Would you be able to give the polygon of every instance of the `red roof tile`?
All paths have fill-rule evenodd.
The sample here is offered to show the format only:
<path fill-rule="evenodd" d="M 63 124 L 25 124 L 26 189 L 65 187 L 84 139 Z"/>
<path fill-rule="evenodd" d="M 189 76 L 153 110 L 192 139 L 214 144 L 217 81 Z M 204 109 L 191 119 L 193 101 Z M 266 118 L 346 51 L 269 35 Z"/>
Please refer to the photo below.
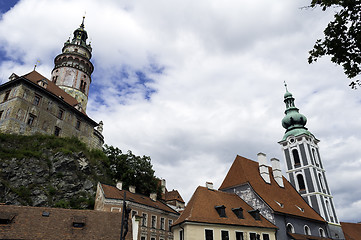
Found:
<path fill-rule="evenodd" d="M 0 217 L 2 224 L 0 224 L 0 239 L 31 239 L 54 240 L 60 240 L 81 239 L 85 240 L 98 239 L 110 239 L 120 239 L 120 225 L 121 213 L 114 213 L 89 210 L 80 210 L 53 208 L 23 206 L 5 205 L 0 205 Z M 79 224 L 74 227 L 73 223 L 81 223 Z"/>
<path fill-rule="evenodd" d="M 258 195 L 276 212 L 288 214 L 312 219 L 325 222 L 325 220 L 311 207 L 307 203 L 289 182 L 283 176 L 284 187 L 280 187 L 275 181 L 272 174 L 270 174 L 271 182 L 270 184 L 266 183 L 260 175 L 258 162 L 253 161 L 237 155 L 237 156 L 219 189 L 221 190 L 226 189 L 244 184 L 249 183 Z M 269 172 L 272 173 L 272 168 L 269 167 Z M 283 205 L 281 207 L 278 203 Z"/>
<path fill-rule="evenodd" d="M 341 222 L 341 226 L 346 240 L 357 240 L 361 238 L 361 223 L 351 223 Z"/>
<path fill-rule="evenodd" d="M 211 190 L 205 187 L 198 187 L 192 197 L 185 209 L 174 225 L 180 224 L 184 222 L 195 222 L 217 224 L 245 226 L 263 227 L 268 228 L 278 228 L 263 217 L 261 215 L 261 220 L 256 220 L 247 212 L 254 210 L 239 197 L 235 194 L 215 190 Z M 215 208 L 215 206 L 221 206 L 221 204 L 225 206 L 226 217 L 220 217 Z M 243 213 L 244 219 L 239 219 L 232 210 L 232 208 L 241 208 L 243 209 Z"/>
<path fill-rule="evenodd" d="M 116 199 L 123 200 L 124 196 L 124 192 L 126 192 L 126 200 L 129 201 L 134 202 L 148 206 L 158 209 L 160 209 L 168 212 L 173 213 L 178 215 L 179 213 L 174 210 L 168 206 L 168 205 L 163 202 L 158 200 L 154 201 L 149 197 L 137 193 L 133 193 L 125 190 L 120 190 L 113 186 L 112 186 L 105 184 L 100 184 L 104 194 L 105 198 Z"/>

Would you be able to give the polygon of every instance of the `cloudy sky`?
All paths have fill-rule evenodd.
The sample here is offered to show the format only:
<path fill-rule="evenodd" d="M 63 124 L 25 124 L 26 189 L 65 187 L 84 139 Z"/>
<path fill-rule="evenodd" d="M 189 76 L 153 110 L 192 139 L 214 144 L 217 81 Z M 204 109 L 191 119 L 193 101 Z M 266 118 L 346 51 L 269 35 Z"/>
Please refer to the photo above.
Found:
<path fill-rule="evenodd" d="M 308 119 L 307 127 L 321 141 L 319 145 L 327 176 L 341 221 L 361 221 L 361 189 L 358 185 L 361 181 L 361 90 L 351 90 L 341 68 L 331 63 L 328 56 L 311 65 L 307 63 L 308 52 L 331 18 L 334 10 L 325 13 L 317 9 L 304 8 L 311 1 L 267 0 L 242 1 L 228 0 L 172 0 L 136 0 L 132 1 L 114 0 L 22 0 L 18 1 L 0 0 L 0 82 L 5 83 L 12 72 L 22 75 L 31 71 L 36 61 L 41 61 L 36 70 L 50 79 L 54 57 L 61 52 L 63 44 L 80 24 L 83 16 L 86 11 L 85 25 L 93 48 L 93 63 L 96 69 L 93 73 L 87 112 L 95 121 L 104 121 L 104 134 L 107 144 L 116 146 L 125 151 L 129 149 L 138 155 L 150 155 L 157 176 L 166 179 L 168 189 L 178 189 L 187 202 L 196 188 L 211 180 L 218 189 L 237 154 L 255 160 L 258 152 L 265 152 L 269 158 L 275 157 L 284 160 L 278 141 L 282 139 L 284 132 L 281 123 L 285 108 L 283 101 L 284 80 L 296 99 L 296 105 Z"/>

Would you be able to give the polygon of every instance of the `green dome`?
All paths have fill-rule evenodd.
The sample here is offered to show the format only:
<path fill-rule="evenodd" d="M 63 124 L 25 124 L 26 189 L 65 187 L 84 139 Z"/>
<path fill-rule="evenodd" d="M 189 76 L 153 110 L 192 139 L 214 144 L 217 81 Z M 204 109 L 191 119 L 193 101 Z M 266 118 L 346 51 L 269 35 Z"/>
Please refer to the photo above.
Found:
<path fill-rule="evenodd" d="M 283 140 L 284 140 L 289 136 L 291 135 L 296 136 L 302 134 L 312 135 L 307 129 L 305 126 L 307 122 L 307 119 L 303 114 L 299 113 L 299 108 L 295 107 L 294 100 L 295 100 L 290 92 L 289 93 L 286 87 L 286 92 L 284 95 L 284 101 L 286 105 L 285 115 L 283 119 L 282 120 L 282 125 L 286 130 Z"/>

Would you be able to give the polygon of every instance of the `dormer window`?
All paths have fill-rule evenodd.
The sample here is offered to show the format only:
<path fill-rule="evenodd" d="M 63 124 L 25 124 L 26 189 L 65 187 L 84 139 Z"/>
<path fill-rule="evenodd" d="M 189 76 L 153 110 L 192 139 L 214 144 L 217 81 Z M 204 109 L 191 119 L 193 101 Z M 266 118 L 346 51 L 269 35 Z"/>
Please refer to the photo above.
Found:
<path fill-rule="evenodd" d="M 260 215 L 260 213 L 258 209 L 256 210 L 252 210 L 247 212 L 256 220 L 261 220 Z"/>
<path fill-rule="evenodd" d="M 232 208 L 233 213 L 240 219 L 244 219 L 243 213 L 243 209 L 240 207 L 238 208 Z"/>
<path fill-rule="evenodd" d="M 86 218 L 84 217 L 78 216 L 80 217 L 76 216 L 74 218 L 73 216 L 73 221 L 72 225 L 74 228 L 78 228 L 78 229 L 86 227 L 85 226 Z"/>
<path fill-rule="evenodd" d="M 220 217 L 227 217 L 226 215 L 225 208 L 227 208 L 223 205 L 219 206 L 215 206 L 215 208 Z"/>
<path fill-rule="evenodd" d="M 4 213 L 0 213 L 0 225 L 6 225 L 11 224 L 13 219 L 14 219 L 15 215 L 16 214 L 10 213 L 2 212 Z"/>

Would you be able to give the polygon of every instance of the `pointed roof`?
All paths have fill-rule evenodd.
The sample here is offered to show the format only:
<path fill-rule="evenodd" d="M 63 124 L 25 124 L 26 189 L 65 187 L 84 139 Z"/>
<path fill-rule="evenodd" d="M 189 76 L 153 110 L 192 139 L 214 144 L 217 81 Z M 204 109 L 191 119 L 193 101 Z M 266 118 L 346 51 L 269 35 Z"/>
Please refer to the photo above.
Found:
<path fill-rule="evenodd" d="M 172 191 L 167 191 L 167 189 L 164 195 L 164 200 L 166 201 L 170 201 L 174 200 L 184 203 L 184 201 L 178 191 L 173 189 Z"/>
<path fill-rule="evenodd" d="M 268 167 L 271 182 L 269 184 L 264 181 L 259 172 L 259 164 L 256 162 L 246 158 L 237 155 L 237 156 L 232 165 L 219 189 L 224 190 L 241 185 L 249 183 L 253 189 L 274 212 L 302 217 L 324 222 L 326 221 L 311 207 L 307 203 L 291 184 L 283 176 L 284 187 L 279 186 L 274 179 L 272 172 L 272 168 Z"/>
<path fill-rule="evenodd" d="M 246 203 L 238 196 L 236 194 L 219 191 L 199 186 L 194 193 L 191 199 L 183 212 L 174 225 L 180 224 L 184 222 L 192 222 L 216 224 L 234 225 L 267 228 L 278 228 L 262 216 L 261 216 L 260 220 L 255 220 L 248 211 L 252 211 L 255 210 Z M 220 216 L 214 206 L 222 206 L 222 204 L 225 208 L 226 217 L 220 217 Z M 231 209 L 242 208 L 244 218 L 242 219 L 238 218 L 236 214 Z"/>
<path fill-rule="evenodd" d="M 120 190 L 114 186 L 109 185 L 101 183 L 100 182 L 100 186 L 105 198 L 112 199 L 123 200 L 124 198 L 124 192 L 126 192 L 126 201 L 128 201 L 140 204 L 158 209 L 172 213 L 179 215 L 179 213 L 160 200 L 153 201 L 150 197 L 145 196 L 141 194 L 135 193 L 130 192 L 126 190 Z"/>

